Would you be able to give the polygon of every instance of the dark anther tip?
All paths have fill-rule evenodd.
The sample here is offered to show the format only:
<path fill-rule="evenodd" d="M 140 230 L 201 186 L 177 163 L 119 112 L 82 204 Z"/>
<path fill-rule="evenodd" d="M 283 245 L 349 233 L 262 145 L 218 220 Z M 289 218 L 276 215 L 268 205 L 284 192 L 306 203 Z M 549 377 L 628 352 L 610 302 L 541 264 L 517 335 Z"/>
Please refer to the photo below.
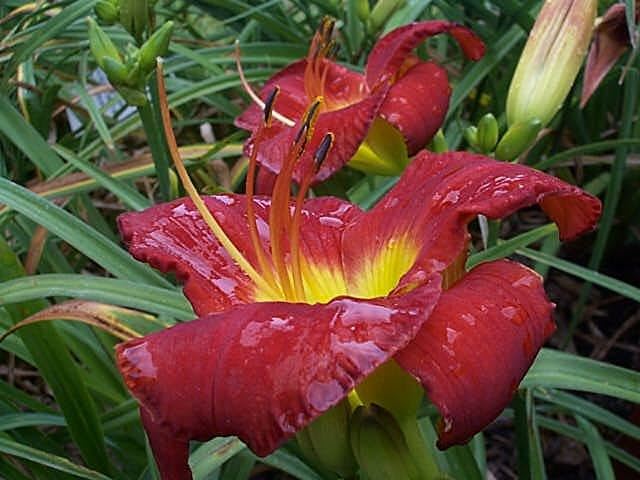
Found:
<path fill-rule="evenodd" d="M 263 111 L 264 115 L 264 120 L 265 124 L 269 124 L 272 114 L 275 100 L 280 90 L 279 86 L 275 86 L 266 99 Z"/>
<path fill-rule="evenodd" d="M 314 154 L 314 161 L 316 168 L 320 166 L 327 156 L 333 144 L 334 140 L 334 134 L 329 131 L 323 138 L 319 145 Z"/>

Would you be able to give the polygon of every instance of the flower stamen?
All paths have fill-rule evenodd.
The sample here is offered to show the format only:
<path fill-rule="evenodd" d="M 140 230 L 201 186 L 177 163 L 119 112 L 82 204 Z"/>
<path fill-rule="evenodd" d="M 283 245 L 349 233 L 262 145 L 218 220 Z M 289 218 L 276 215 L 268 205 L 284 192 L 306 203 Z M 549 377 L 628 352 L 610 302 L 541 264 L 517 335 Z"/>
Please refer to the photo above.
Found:
<path fill-rule="evenodd" d="M 177 143 L 171 127 L 171 122 L 164 81 L 162 62 L 158 57 L 157 66 L 157 83 L 160 108 L 164 132 L 170 153 L 183 187 L 215 237 L 226 250 L 229 255 L 255 284 L 258 288 L 262 289 L 272 295 L 277 296 L 271 285 L 260 275 L 238 249 L 227 235 L 206 206 L 190 179 L 179 153 Z"/>

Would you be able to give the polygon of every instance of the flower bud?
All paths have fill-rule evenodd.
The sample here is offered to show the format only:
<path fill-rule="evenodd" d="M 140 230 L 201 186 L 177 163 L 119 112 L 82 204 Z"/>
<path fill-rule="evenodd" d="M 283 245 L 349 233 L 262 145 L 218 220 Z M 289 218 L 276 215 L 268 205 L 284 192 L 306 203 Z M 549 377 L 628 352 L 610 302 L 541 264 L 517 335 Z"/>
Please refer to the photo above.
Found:
<path fill-rule="evenodd" d="M 96 4 L 94 8 L 96 14 L 98 18 L 106 24 L 111 25 L 115 23 L 119 18 L 119 7 L 118 0 L 99 0 Z"/>
<path fill-rule="evenodd" d="M 353 477 L 358 468 L 356 461 L 351 450 L 349 428 L 350 407 L 348 401 L 344 400 L 337 405 L 325 412 L 297 434 L 296 439 L 304 455 L 313 463 L 323 469 L 328 470 L 344 478 L 349 478 Z"/>
<path fill-rule="evenodd" d="M 355 2 L 357 17 L 364 23 L 366 23 L 369 17 L 370 13 L 370 9 L 369 0 L 356 0 Z"/>
<path fill-rule="evenodd" d="M 477 147 L 481 153 L 486 154 L 492 152 L 495 147 L 498 140 L 499 132 L 498 124 L 495 117 L 490 113 L 488 113 L 482 117 L 478 123 L 476 138 Z"/>
<path fill-rule="evenodd" d="M 443 132 L 441 128 L 434 136 L 431 142 L 431 150 L 436 153 L 443 153 L 449 150 L 447 141 Z"/>
<path fill-rule="evenodd" d="M 156 67 L 156 58 L 159 56 L 164 56 L 167 52 L 173 29 L 174 24 L 172 21 L 168 21 L 161 27 L 154 32 L 148 40 L 144 43 L 140 49 L 139 55 L 140 69 L 146 74 L 150 73 Z"/>
<path fill-rule="evenodd" d="M 114 85 L 118 85 L 126 82 L 128 74 L 128 69 L 124 64 L 117 60 L 110 57 L 103 57 L 103 63 L 102 68 L 110 82 Z"/>
<path fill-rule="evenodd" d="M 372 33 L 376 32 L 382 28 L 397 9 L 404 4 L 404 0 L 378 0 L 371 12 L 368 19 L 368 30 Z"/>
<path fill-rule="evenodd" d="M 504 161 L 510 161 L 516 158 L 533 144 L 538 134 L 542 127 L 542 123 L 536 118 L 525 122 L 517 123 L 511 126 L 502 138 L 496 147 L 495 154 L 496 159 Z"/>
<path fill-rule="evenodd" d="M 87 17 L 89 43 L 90 49 L 99 66 L 104 69 L 104 62 L 105 58 L 109 57 L 114 60 L 120 62 L 122 61 L 119 51 L 115 45 L 104 31 L 92 18 Z"/>
<path fill-rule="evenodd" d="M 476 126 L 472 125 L 464 129 L 463 134 L 467 142 L 474 150 L 478 150 L 478 137 L 477 132 L 478 130 Z"/>
<path fill-rule="evenodd" d="M 403 479 L 410 480 L 421 480 L 420 474 L 415 466 L 403 433 L 394 416 L 383 408 L 375 404 L 367 406 L 360 406 L 353 412 L 351 426 L 351 445 L 361 470 L 369 480 Z"/>
<path fill-rule="evenodd" d="M 507 121 L 510 126 L 536 118 L 540 120 L 543 126 L 549 122 L 561 106 L 569 91 L 583 62 L 592 33 L 597 9 L 597 0 L 547 0 L 540 11 L 520 59 L 511 83 L 507 100 Z"/>
<path fill-rule="evenodd" d="M 120 22 L 122 25 L 136 40 L 140 45 L 143 34 L 148 25 L 152 8 L 149 4 L 148 0 L 120 0 Z"/>
<path fill-rule="evenodd" d="M 408 164 L 409 160 L 406 144 L 404 138 L 400 132 L 388 122 L 378 116 L 373 122 L 365 139 L 347 165 L 353 168 L 371 174 L 391 176 L 400 175 Z"/>

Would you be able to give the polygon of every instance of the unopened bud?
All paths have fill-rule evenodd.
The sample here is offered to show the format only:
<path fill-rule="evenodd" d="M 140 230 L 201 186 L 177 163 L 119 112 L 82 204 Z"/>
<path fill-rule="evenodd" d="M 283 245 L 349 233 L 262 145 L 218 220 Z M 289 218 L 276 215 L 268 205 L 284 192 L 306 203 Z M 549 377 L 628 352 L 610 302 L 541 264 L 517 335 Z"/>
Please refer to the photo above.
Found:
<path fill-rule="evenodd" d="M 103 57 L 103 63 L 102 68 L 110 82 L 114 85 L 118 85 L 126 82 L 128 74 L 128 70 L 126 66 L 121 62 L 110 57 Z"/>
<path fill-rule="evenodd" d="M 507 100 L 507 121 L 510 126 L 536 118 L 544 125 L 549 122 L 562 105 L 576 77 L 584 59 L 592 33 L 597 9 L 597 0 L 547 0 L 540 11 L 520 59 L 511 83 Z"/>
<path fill-rule="evenodd" d="M 118 0 L 99 0 L 96 4 L 94 8 L 96 14 L 98 18 L 106 24 L 111 25 L 118 21 L 119 17 L 119 5 Z"/>
<path fill-rule="evenodd" d="M 104 69 L 104 59 L 109 57 L 116 61 L 121 62 L 122 60 L 119 51 L 108 35 L 104 31 L 92 18 L 88 17 L 87 19 L 88 27 L 88 34 L 90 50 L 99 66 Z"/>
<path fill-rule="evenodd" d="M 369 0 L 356 0 L 355 5 L 356 12 L 359 19 L 364 23 L 366 23 L 369 17 L 370 13 L 370 9 Z"/>
<path fill-rule="evenodd" d="M 368 28 L 371 33 L 374 33 L 378 31 L 384 26 L 391 16 L 398 8 L 404 4 L 404 0 L 378 0 L 371 12 L 369 16 Z"/>
<path fill-rule="evenodd" d="M 499 132 L 498 124 L 495 117 L 490 112 L 482 117 L 478 123 L 476 139 L 478 149 L 482 153 L 486 154 L 492 152 L 498 140 Z"/>
<path fill-rule="evenodd" d="M 348 163 L 349 167 L 371 174 L 390 176 L 400 175 L 408 164 L 409 160 L 406 144 L 404 138 L 400 132 L 388 122 L 378 116 L 373 122 L 364 141 L 359 147 L 355 154 Z"/>
<path fill-rule="evenodd" d="M 415 466 L 404 435 L 393 415 L 380 406 L 374 404 L 367 406 L 358 406 L 352 415 L 351 428 L 351 443 L 353 451 L 361 470 L 369 480 L 403 479 L 408 480 L 421 480 L 420 474 Z"/>
<path fill-rule="evenodd" d="M 147 74 L 154 70 L 156 63 L 156 57 L 163 56 L 167 53 L 173 29 L 174 24 L 172 21 L 168 21 L 161 27 L 154 32 L 148 40 L 144 43 L 140 49 L 139 57 L 140 67 L 143 72 Z"/>
<path fill-rule="evenodd" d="M 464 129 L 463 134 L 467 142 L 474 150 L 478 150 L 477 127 L 472 125 Z"/>
<path fill-rule="evenodd" d="M 148 26 L 151 10 L 148 0 L 120 0 L 120 22 L 122 25 L 136 40 L 140 44 L 145 30 Z"/>
<path fill-rule="evenodd" d="M 431 150 L 436 153 L 443 153 L 448 151 L 449 149 L 447 141 L 442 129 L 439 129 L 433 138 L 431 142 Z"/>
<path fill-rule="evenodd" d="M 335 473 L 344 478 L 352 478 L 358 468 L 356 461 L 351 450 L 349 425 L 350 409 L 348 402 L 344 399 L 339 404 L 325 412 L 308 426 L 297 434 L 296 438 L 300 447 L 304 454 L 311 462 L 324 469 Z"/>
<path fill-rule="evenodd" d="M 504 161 L 510 161 L 516 158 L 534 143 L 542 127 L 542 123 L 538 119 L 533 119 L 529 121 L 517 123 L 511 126 L 502 138 L 496 147 L 495 154 L 496 159 Z"/>

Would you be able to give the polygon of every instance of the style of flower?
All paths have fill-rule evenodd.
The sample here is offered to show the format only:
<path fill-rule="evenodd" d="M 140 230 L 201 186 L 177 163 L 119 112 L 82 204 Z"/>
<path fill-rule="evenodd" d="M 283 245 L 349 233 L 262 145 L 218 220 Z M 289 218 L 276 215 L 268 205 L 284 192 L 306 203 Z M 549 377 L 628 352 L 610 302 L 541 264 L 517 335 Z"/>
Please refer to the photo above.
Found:
<path fill-rule="evenodd" d="M 442 124 L 448 107 L 451 90 L 445 70 L 435 63 L 422 61 L 411 53 L 425 38 L 446 32 L 454 37 L 468 58 L 478 60 L 484 53 L 484 43 L 468 29 L 457 24 L 444 21 L 429 21 L 410 24 L 396 29 L 384 36 L 376 43 L 368 57 L 364 74 L 352 71 L 331 60 L 336 47 L 332 39 L 333 22 L 325 19 L 312 41 L 307 57 L 288 66 L 268 79 L 255 103 L 236 119 L 236 126 L 255 132 L 246 144 L 248 152 L 255 148 L 255 133 L 262 120 L 262 101 L 275 87 L 279 87 L 280 94 L 275 104 L 275 120 L 261 140 L 257 156 L 258 163 L 274 173 L 282 171 L 281 159 L 285 157 L 296 131 L 293 127 L 300 119 L 307 106 L 317 98 L 322 98 L 321 111 L 307 152 L 314 152 L 327 132 L 335 133 L 335 142 L 331 153 L 317 173 L 314 181 L 323 181 L 345 165 L 359 149 L 375 125 L 375 135 L 387 140 L 391 137 L 404 138 L 409 155 L 413 155 L 426 145 Z M 398 158 L 382 158 L 364 153 L 365 159 L 359 162 L 362 169 L 376 173 L 397 175 L 401 173 L 408 157 L 404 155 L 404 163 L 397 166 Z M 301 174 L 296 170 L 293 177 L 300 182 Z"/>
<path fill-rule="evenodd" d="M 557 224 L 562 239 L 571 239 L 593 227 L 600 213 L 600 201 L 581 190 L 545 174 L 520 165 L 500 163 L 483 156 L 459 152 L 435 154 L 425 151 L 418 154 L 394 188 L 369 212 L 338 198 L 304 199 L 313 174 L 323 166 L 334 137 L 329 133 L 323 138 L 295 200 L 289 196 L 293 167 L 304 160 L 318 110 L 315 103 L 303 116 L 293 147 L 286 157 L 272 198 L 232 194 L 200 198 L 187 182 L 191 197 L 155 206 L 142 212 L 122 214 L 118 220 L 122 236 L 133 256 L 161 270 L 175 272 L 184 283 L 184 291 L 199 318 L 117 346 L 117 363 L 129 389 L 140 404 L 141 416 L 163 479 L 189 479 L 188 441 L 236 434 L 256 455 L 265 456 L 345 398 L 368 403 L 372 396 L 361 389 L 388 364 L 399 366 L 421 385 L 440 411 L 439 446 L 443 448 L 466 441 L 501 413 L 547 337 L 553 332 L 552 305 L 546 297 L 538 274 L 508 259 L 484 263 L 468 272 L 464 268 L 469 237 L 466 225 L 480 213 L 496 220 L 537 202 Z M 255 175 L 255 154 L 248 175 Z"/>

